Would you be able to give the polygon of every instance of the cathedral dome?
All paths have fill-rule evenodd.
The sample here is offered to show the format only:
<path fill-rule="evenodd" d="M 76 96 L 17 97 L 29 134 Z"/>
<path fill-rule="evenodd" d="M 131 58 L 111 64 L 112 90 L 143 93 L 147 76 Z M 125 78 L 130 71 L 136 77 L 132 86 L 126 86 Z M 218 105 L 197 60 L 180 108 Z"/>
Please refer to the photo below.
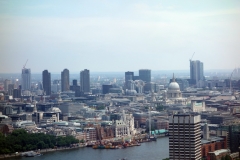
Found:
<path fill-rule="evenodd" d="M 176 82 L 171 82 L 168 87 L 169 90 L 180 90 L 179 84 Z"/>
<path fill-rule="evenodd" d="M 175 78 L 173 73 L 172 83 L 171 81 L 170 85 L 169 83 L 168 90 L 180 90 L 179 84 L 175 81 Z"/>

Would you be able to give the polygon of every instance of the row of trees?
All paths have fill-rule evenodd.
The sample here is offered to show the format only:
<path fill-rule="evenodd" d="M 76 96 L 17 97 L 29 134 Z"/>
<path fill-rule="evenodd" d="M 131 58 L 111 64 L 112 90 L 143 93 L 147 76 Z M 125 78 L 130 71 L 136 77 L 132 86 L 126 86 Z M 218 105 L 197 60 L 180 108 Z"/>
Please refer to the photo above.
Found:
<path fill-rule="evenodd" d="M 73 136 L 59 137 L 54 137 L 56 136 L 40 133 L 28 133 L 24 130 L 22 129 L 18 129 L 13 131 L 10 135 L 6 136 L 4 136 L 1 132 L 0 135 L 0 154 L 5 154 L 19 152 L 32 150 L 41 149 L 52 148 L 55 146 L 62 147 L 67 146 L 67 147 L 71 145 L 72 144 L 79 143 L 79 140 L 74 138 Z"/>

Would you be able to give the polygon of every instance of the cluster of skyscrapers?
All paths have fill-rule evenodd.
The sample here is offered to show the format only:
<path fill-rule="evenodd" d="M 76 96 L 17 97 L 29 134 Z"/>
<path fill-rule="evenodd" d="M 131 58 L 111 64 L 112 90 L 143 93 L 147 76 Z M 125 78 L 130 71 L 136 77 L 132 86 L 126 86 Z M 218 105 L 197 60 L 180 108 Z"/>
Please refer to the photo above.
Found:
<path fill-rule="evenodd" d="M 74 86 L 70 86 L 70 74 L 68 69 L 64 69 L 61 73 L 61 81 L 58 81 L 54 80 L 52 84 L 51 78 L 51 74 L 48 70 L 44 70 L 42 73 L 42 87 L 45 95 L 50 95 L 53 89 L 58 91 L 60 87 L 62 92 L 72 90 L 79 93 L 82 92 L 91 92 L 90 89 L 90 74 L 89 70 L 85 69 L 80 72 L 80 86 L 78 86 L 77 81 L 78 80 L 74 80 L 73 85 Z M 145 91 L 149 91 L 150 92 L 156 88 L 152 82 L 151 81 L 151 70 L 149 69 L 140 69 L 138 75 L 134 75 L 134 72 L 130 71 L 125 72 L 125 80 L 124 89 L 129 91 L 127 92 L 131 92 L 135 90 L 139 93 L 141 93 Z M 189 81 L 187 82 L 181 79 L 176 79 L 182 89 L 185 85 L 188 86 L 188 82 L 193 85 L 199 86 L 203 85 L 204 79 L 205 79 L 203 69 L 203 63 L 198 60 L 194 61 L 190 60 L 190 77 Z M 26 91 L 22 93 L 27 93 L 29 92 L 26 92 L 31 90 L 31 69 L 28 69 L 24 67 L 22 70 L 21 89 L 17 86 L 16 88 L 22 91 Z M 103 86 L 106 87 L 110 87 L 108 86 Z M 53 88 L 50 87 L 52 86 Z"/>
<path fill-rule="evenodd" d="M 46 95 L 51 95 L 52 91 L 52 90 L 51 86 L 55 87 L 55 85 L 59 85 L 59 83 L 61 83 L 61 87 L 60 87 L 62 92 L 72 90 L 78 92 L 78 93 L 83 92 L 90 92 L 90 71 L 86 69 L 80 72 L 80 87 L 77 83 L 77 80 L 75 79 L 73 80 L 73 84 L 74 85 L 70 86 L 70 74 L 68 69 L 64 69 L 61 73 L 61 80 L 54 80 L 52 85 L 51 77 L 51 73 L 47 70 L 44 70 L 42 73 L 42 84 L 43 94 Z M 31 89 L 31 70 L 29 69 L 23 68 L 22 71 L 21 90 L 24 91 L 30 91 Z"/>

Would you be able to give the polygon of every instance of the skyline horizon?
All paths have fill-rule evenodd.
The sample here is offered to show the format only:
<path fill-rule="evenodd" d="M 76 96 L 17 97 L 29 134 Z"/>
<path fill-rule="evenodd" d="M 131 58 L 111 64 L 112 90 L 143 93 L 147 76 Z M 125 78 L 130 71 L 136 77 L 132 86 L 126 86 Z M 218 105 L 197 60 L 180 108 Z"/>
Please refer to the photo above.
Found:
<path fill-rule="evenodd" d="M 82 70 L 86 69 L 90 70 L 91 73 L 124 73 L 129 71 L 132 72 L 139 72 L 140 69 L 136 70 L 117 71 L 92 71 L 91 69 L 87 68 L 82 69 L 78 71 L 71 71 L 70 69 L 66 68 L 64 68 L 60 71 L 52 71 L 48 69 L 43 69 L 42 71 L 38 72 L 32 72 L 32 69 L 27 67 L 25 67 L 26 69 L 30 69 L 31 70 L 31 74 L 43 74 L 41 73 L 45 70 L 47 70 L 52 74 L 61 74 L 61 73 L 64 69 L 68 69 L 71 74 L 79 74 Z M 153 70 L 149 68 L 145 68 L 144 69 L 148 69 L 152 71 L 150 72 L 169 72 L 176 71 L 176 73 L 179 72 L 189 72 L 190 74 L 190 68 L 189 70 L 187 69 L 171 69 L 157 70 Z M 237 67 L 233 69 L 205 69 L 204 72 L 206 71 L 207 72 L 229 72 L 229 71 L 231 72 L 235 70 L 236 69 L 240 69 L 240 67 Z M 24 69 L 22 68 L 20 71 L 20 72 L 0 72 L 0 74 L 21 74 L 21 70 Z M 142 69 L 144 68 L 142 68 L 140 68 Z"/>
<path fill-rule="evenodd" d="M 239 29 L 240 23 L 240 1 L 234 0 L 227 2 L 223 0 L 201 1 L 179 1 L 175 0 L 171 1 L 164 0 L 160 1 L 155 0 L 151 1 L 112 1 L 108 0 L 102 1 L 80 1 L 74 0 L 66 2 L 64 1 L 33 1 L 27 0 L 23 2 L 0 1 L 0 33 L 1 37 L 0 42 L 0 73 L 11 73 L 18 72 L 27 61 L 27 66 L 36 72 L 42 72 L 42 66 L 50 70 L 58 72 L 58 68 L 65 66 L 72 71 L 83 66 L 88 69 L 101 72 L 110 70 L 113 71 L 136 70 L 140 68 L 149 68 L 153 70 L 165 69 L 172 70 L 178 69 L 185 70 L 189 68 L 189 60 L 199 60 L 204 63 L 204 70 L 221 68 L 230 70 L 240 66 L 238 59 L 240 48 L 240 33 Z"/>

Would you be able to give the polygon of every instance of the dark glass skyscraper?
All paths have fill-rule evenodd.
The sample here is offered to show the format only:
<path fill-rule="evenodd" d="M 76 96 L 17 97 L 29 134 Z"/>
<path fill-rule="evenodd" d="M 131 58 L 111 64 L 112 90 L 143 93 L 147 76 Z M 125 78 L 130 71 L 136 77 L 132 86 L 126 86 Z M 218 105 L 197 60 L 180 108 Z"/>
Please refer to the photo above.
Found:
<path fill-rule="evenodd" d="M 81 86 L 79 87 L 81 87 L 81 91 L 84 92 L 90 92 L 90 71 L 86 69 L 84 69 L 84 70 L 80 72 L 80 82 Z"/>
<path fill-rule="evenodd" d="M 139 72 L 139 79 L 147 83 L 150 83 L 151 81 L 151 70 L 147 69 L 140 69 Z"/>
<path fill-rule="evenodd" d="M 129 81 L 130 80 L 134 80 L 134 72 L 133 72 L 127 71 L 129 72 L 125 72 L 125 82 Z"/>
<path fill-rule="evenodd" d="M 51 73 L 47 71 L 49 70 L 44 70 L 42 73 L 42 79 L 43 85 L 43 89 L 45 93 L 45 95 L 51 95 Z"/>
<path fill-rule="evenodd" d="M 68 69 L 64 69 L 61 73 L 61 88 L 62 92 L 65 91 L 69 91 L 70 90 L 69 81 L 69 70 Z"/>
<path fill-rule="evenodd" d="M 190 80 L 191 84 L 192 84 L 196 85 L 197 84 L 199 80 L 204 80 L 203 64 L 202 62 L 198 60 L 194 61 L 190 60 L 190 78 L 191 82 Z"/>

